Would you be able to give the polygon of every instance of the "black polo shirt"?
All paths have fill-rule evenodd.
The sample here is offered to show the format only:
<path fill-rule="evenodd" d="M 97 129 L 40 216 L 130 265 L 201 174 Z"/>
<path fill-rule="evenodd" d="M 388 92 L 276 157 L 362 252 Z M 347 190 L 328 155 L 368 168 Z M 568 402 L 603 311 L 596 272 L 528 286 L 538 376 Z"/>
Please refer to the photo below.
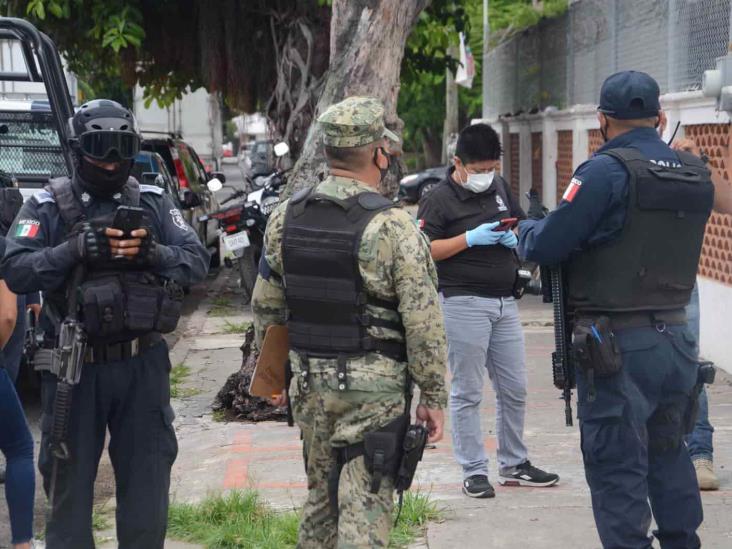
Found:
<path fill-rule="evenodd" d="M 496 175 L 490 188 L 482 193 L 475 193 L 452 181 L 453 166 L 448 172 L 446 178 L 421 200 L 417 216 L 420 227 L 432 241 L 452 238 L 485 223 L 493 222 L 512 217 L 525 219 L 526 215 L 511 192 L 509 186 L 504 179 Z M 439 280 L 439 289 L 445 297 L 464 295 L 474 295 L 494 298 L 511 296 L 519 261 L 514 251 L 499 244 L 492 246 L 475 246 L 436 263 Z"/>

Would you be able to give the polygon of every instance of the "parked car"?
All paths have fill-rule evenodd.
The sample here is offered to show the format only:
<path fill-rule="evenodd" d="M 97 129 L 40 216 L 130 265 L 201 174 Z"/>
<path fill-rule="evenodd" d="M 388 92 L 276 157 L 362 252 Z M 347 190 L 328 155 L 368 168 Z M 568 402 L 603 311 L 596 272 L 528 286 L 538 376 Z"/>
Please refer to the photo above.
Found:
<path fill-rule="evenodd" d="M 218 224 L 212 229 L 213 224 L 200 221 L 201 216 L 207 213 L 201 206 L 195 207 L 185 207 L 184 203 L 186 195 L 186 191 L 181 191 L 177 178 L 173 177 L 161 155 L 155 152 L 143 150 L 137 154 L 131 173 L 140 183 L 159 186 L 164 189 L 176 206 L 180 209 L 183 216 L 196 232 L 202 243 L 209 239 L 209 245 L 213 244 L 211 235 L 215 235 L 218 240 Z M 218 243 L 216 243 L 217 250 L 218 254 Z"/>
<path fill-rule="evenodd" d="M 441 166 L 427 169 L 416 173 L 405 176 L 401 180 L 398 195 L 398 199 L 410 202 L 417 202 L 431 190 L 444 178 L 447 171 L 447 166 Z"/>
<path fill-rule="evenodd" d="M 170 174 L 175 180 L 177 185 L 180 207 L 190 222 L 221 208 L 213 192 L 208 189 L 207 183 L 215 178 L 224 183 L 226 178 L 222 172 L 208 172 L 193 148 L 188 145 L 179 135 L 175 134 L 148 132 L 143 131 L 142 151 L 156 152 L 162 159 Z M 202 226 L 196 228 L 202 243 L 206 245 L 212 255 L 212 266 L 218 266 L 220 262 L 218 225 L 215 219 L 208 219 Z"/>

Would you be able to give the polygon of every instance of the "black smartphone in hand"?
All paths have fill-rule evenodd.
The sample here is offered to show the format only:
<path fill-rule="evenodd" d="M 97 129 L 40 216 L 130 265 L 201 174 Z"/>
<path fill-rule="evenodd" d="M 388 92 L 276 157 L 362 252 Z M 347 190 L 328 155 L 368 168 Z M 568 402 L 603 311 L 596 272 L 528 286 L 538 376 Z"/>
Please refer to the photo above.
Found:
<path fill-rule="evenodd" d="M 127 206 L 121 205 L 117 208 L 113 223 L 111 228 L 122 230 L 125 234 L 126 237 L 130 237 L 132 231 L 141 228 L 144 209 L 140 207 Z"/>

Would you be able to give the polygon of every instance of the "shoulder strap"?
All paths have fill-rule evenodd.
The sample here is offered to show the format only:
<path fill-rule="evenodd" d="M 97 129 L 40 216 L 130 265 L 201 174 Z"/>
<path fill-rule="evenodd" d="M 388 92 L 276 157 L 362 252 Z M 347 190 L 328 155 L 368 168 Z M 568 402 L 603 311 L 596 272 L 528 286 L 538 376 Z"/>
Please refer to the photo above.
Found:
<path fill-rule="evenodd" d="M 127 205 L 136 207 L 139 206 L 140 200 L 140 186 L 136 179 L 130 177 L 125 185 L 123 189 L 123 196 Z"/>
<path fill-rule="evenodd" d="M 67 177 L 51 179 L 45 189 L 53 196 L 58 208 L 60 214 L 65 224 L 69 229 L 73 227 L 78 223 L 86 219 L 84 211 L 73 191 L 71 180 Z"/>
<path fill-rule="evenodd" d="M 636 149 L 627 147 L 628 148 L 620 148 L 604 151 L 599 154 L 610 156 L 618 160 L 625 165 L 633 161 L 641 161 L 648 162 L 650 161 Z"/>
<path fill-rule="evenodd" d="M 684 151 L 676 151 L 680 161 L 686 166 L 690 166 L 707 169 L 708 171 L 708 167 L 702 159 L 691 153 Z"/>
<path fill-rule="evenodd" d="M 310 195 L 314 193 L 315 187 L 313 186 L 306 188 L 299 191 L 291 198 L 288 204 L 288 209 L 292 210 L 292 216 L 296 218 L 303 214 Z"/>

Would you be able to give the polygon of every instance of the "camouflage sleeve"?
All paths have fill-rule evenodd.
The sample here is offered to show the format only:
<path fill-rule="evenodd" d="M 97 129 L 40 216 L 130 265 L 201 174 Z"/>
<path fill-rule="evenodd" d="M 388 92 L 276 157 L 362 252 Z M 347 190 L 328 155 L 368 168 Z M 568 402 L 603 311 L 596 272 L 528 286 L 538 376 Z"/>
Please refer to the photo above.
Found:
<path fill-rule="evenodd" d="M 260 274 L 257 278 L 253 293 L 251 302 L 254 320 L 255 336 L 257 346 L 260 350 L 267 328 L 272 325 L 284 325 L 286 321 L 286 305 L 283 287 L 279 277 L 271 276 L 265 278 Z M 272 214 L 268 222 L 264 238 L 263 261 L 267 263 L 271 271 L 281 276 L 283 270 L 281 249 L 286 203 L 282 203 Z"/>
<path fill-rule="evenodd" d="M 421 397 L 420 402 L 430 408 L 444 408 L 447 404 L 447 395 L 445 387 L 445 371 L 447 360 L 447 346 L 443 318 L 437 291 L 437 276 L 428 245 L 409 214 L 404 211 L 398 211 L 385 226 L 392 245 L 391 274 L 394 282 L 395 292 L 399 301 L 399 309 L 405 329 L 409 373 L 420 388 Z"/>

